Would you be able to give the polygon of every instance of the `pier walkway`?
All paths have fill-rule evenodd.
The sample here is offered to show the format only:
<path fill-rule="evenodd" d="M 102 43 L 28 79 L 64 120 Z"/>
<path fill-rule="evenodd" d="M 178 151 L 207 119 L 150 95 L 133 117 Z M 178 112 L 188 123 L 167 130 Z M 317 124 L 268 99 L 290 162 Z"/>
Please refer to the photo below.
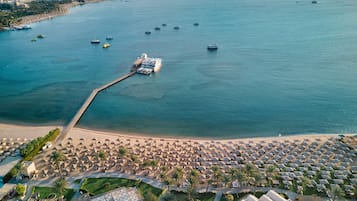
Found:
<path fill-rule="evenodd" d="M 77 123 L 98 94 L 99 93 L 104 90 L 128 78 L 132 76 L 136 73 L 136 71 L 132 71 L 100 87 L 93 90 L 92 92 L 82 105 L 70 122 L 63 130 L 61 134 L 57 139 L 57 142 L 60 142 L 65 139 L 66 136 L 70 131 Z"/>

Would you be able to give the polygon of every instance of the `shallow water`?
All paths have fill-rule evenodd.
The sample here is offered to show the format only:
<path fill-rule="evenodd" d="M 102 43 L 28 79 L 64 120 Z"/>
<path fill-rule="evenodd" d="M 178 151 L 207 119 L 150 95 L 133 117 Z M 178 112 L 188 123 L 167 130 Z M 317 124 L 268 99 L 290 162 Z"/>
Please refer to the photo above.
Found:
<path fill-rule="evenodd" d="M 131 0 L 126 1 L 110 1 L 85 5 L 71 9 L 70 14 L 31 25 L 34 29 L 26 31 L 0 32 L 0 120 L 4 122 L 47 124 L 64 124 L 69 121 L 91 90 L 126 73 L 134 60 L 143 52 L 163 59 L 163 70 L 154 76 L 134 76 L 100 94 L 80 121 L 79 126 L 91 128 L 163 135 L 226 137 L 267 136 L 279 134 L 356 132 L 357 114 L 357 20 L 357 2 L 353 0 L 324 0 L 315 5 L 308 1 L 264 0 L 228 0 L 224 1 L 204 0 L 190 1 Z M 104 41 L 106 35 L 112 35 L 111 48 L 105 49 L 88 43 L 95 37 Z M 214 53 L 206 52 L 206 46 L 210 43 L 217 43 L 220 49 Z M 45 34 L 45 39 L 34 42 L 29 41 L 40 33 Z M 161 27 L 161 31 L 154 31 L 154 27 L 161 25 L 166 22 L 168 27 Z M 149 30 L 153 32 L 149 37 L 143 33 Z M 172 30 L 175 25 L 181 26 L 180 30 Z M 194 21 L 201 24 L 197 27 L 193 26 Z"/>

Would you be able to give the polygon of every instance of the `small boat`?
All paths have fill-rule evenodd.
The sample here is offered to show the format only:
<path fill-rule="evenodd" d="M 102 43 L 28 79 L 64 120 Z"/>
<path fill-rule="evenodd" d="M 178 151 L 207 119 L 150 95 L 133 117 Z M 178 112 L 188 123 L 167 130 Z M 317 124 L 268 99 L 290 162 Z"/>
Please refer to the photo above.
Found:
<path fill-rule="evenodd" d="M 42 39 L 46 37 L 44 36 L 46 35 L 41 34 L 37 35 L 38 40 L 39 39 Z"/>
<path fill-rule="evenodd" d="M 29 25 L 26 25 L 22 27 L 24 28 L 22 29 L 27 30 L 31 29 L 33 28 Z"/>
<path fill-rule="evenodd" d="M 100 42 L 100 40 L 96 39 L 91 40 L 91 43 L 94 44 L 99 44 Z"/>
<path fill-rule="evenodd" d="M 207 50 L 211 51 L 215 51 L 218 50 L 218 46 L 215 44 L 210 44 L 207 46 Z"/>
<path fill-rule="evenodd" d="M 14 26 L 14 29 L 17 30 L 23 30 L 25 28 L 22 26 Z"/>
<path fill-rule="evenodd" d="M 154 29 L 157 31 L 161 30 L 160 27 L 155 27 Z"/>
<path fill-rule="evenodd" d="M 36 38 L 34 38 L 30 41 L 32 42 L 36 42 L 37 41 Z"/>
<path fill-rule="evenodd" d="M 162 25 L 163 27 L 167 26 L 167 24 L 163 23 Z"/>
<path fill-rule="evenodd" d="M 314 0 L 310 3 L 315 4 L 317 4 L 317 2 L 318 1 Z"/>
<path fill-rule="evenodd" d="M 197 23 L 192 24 L 195 26 L 199 26 L 199 23 L 195 22 Z"/>
<path fill-rule="evenodd" d="M 107 35 L 106 40 L 113 40 L 113 36 L 108 36 Z"/>
<path fill-rule="evenodd" d="M 175 30 L 179 30 L 181 28 L 179 26 L 175 26 L 174 29 Z"/>
<path fill-rule="evenodd" d="M 150 35 L 152 33 L 150 31 L 146 31 L 145 33 L 146 35 Z"/>
<path fill-rule="evenodd" d="M 105 42 L 102 47 L 105 48 L 109 48 L 111 45 L 109 43 Z"/>

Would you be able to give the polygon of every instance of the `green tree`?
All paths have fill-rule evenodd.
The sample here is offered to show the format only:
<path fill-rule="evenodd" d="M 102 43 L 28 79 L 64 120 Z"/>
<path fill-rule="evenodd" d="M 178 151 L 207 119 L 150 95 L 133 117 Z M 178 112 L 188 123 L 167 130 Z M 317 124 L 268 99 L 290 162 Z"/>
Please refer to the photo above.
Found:
<path fill-rule="evenodd" d="M 261 173 L 257 173 L 253 176 L 254 178 L 255 184 L 256 186 L 260 186 L 264 180 L 264 178 L 262 174 Z"/>
<path fill-rule="evenodd" d="M 230 175 L 224 174 L 223 179 L 224 185 L 225 187 L 230 183 L 232 182 Z"/>
<path fill-rule="evenodd" d="M 150 191 L 145 195 L 144 196 L 144 201 L 158 201 L 158 197 L 155 195 Z"/>
<path fill-rule="evenodd" d="M 119 148 L 119 155 L 122 159 L 123 158 L 126 156 L 127 152 L 126 148 L 122 146 Z"/>
<path fill-rule="evenodd" d="M 212 168 L 211 168 L 213 172 L 212 179 L 213 183 L 217 185 L 221 182 L 223 181 L 223 172 L 216 166 L 212 166 Z"/>
<path fill-rule="evenodd" d="M 68 185 L 67 181 L 63 178 L 60 178 L 56 180 L 54 184 L 54 186 L 57 192 L 60 196 L 61 198 L 64 194 L 65 189 Z"/>
<path fill-rule="evenodd" d="M 23 174 L 25 170 L 23 163 L 24 162 L 20 162 L 16 164 L 14 168 L 15 168 L 16 175 L 16 179 L 20 178 Z"/>
<path fill-rule="evenodd" d="M 21 184 L 17 184 L 16 187 L 16 194 L 20 196 L 23 196 L 25 193 L 25 185 Z"/>
<path fill-rule="evenodd" d="M 189 184 L 187 189 L 188 199 L 190 200 L 194 199 L 194 198 L 196 194 L 196 190 L 198 186 L 199 182 L 200 172 L 194 169 L 192 169 L 189 174 L 188 176 L 188 180 Z"/>
<path fill-rule="evenodd" d="M 226 201 L 234 201 L 234 196 L 230 194 L 229 194 L 225 195 L 225 197 Z"/>
<path fill-rule="evenodd" d="M 239 172 L 238 172 L 236 176 L 238 180 L 238 183 L 241 185 L 239 186 L 245 185 L 246 181 L 247 181 L 247 177 L 245 173 L 241 171 Z"/>
<path fill-rule="evenodd" d="M 178 167 L 179 168 L 175 168 L 173 175 L 173 178 L 175 182 L 178 187 L 183 183 L 184 175 L 184 173 L 183 169 Z"/>
<path fill-rule="evenodd" d="M 64 154 L 60 151 L 56 151 L 52 152 L 50 156 L 50 160 L 54 162 L 55 163 L 57 168 L 59 172 L 61 177 L 63 176 L 62 173 L 62 171 L 60 167 L 60 162 L 65 160 L 65 158 Z"/>
<path fill-rule="evenodd" d="M 333 201 L 337 200 L 336 199 L 336 198 L 340 198 L 345 196 L 345 194 L 343 190 L 337 185 L 335 186 L 330 189 L 331 191 Z"/>
<path fill-rule="evenodd" d="M 138 162 L 138 156 L 134 154 L 132 154 L 131 157 L 131 161 L 135 163 Z M 120 151 L 119 152 L 120 154 Z"/>
<path fill-rule="evenodd" d="M 101 149 L 98 153 L 98 156 L 101 161 L 101 165 L 103 169 L 104 166 L 104 162 L 106 158 L 106 153 L 102 150 Z"/>

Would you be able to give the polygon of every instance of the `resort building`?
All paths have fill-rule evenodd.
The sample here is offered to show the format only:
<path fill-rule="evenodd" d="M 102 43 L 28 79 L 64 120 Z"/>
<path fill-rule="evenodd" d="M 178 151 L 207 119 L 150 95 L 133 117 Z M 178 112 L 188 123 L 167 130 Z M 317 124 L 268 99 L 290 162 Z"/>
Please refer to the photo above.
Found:
<path fill-rule="evenodd" d="M 25 161 L 23 162 L 24 170 L 23 175 L 28 177 L 32 177 L 36 172 L 36 170 L 35 163 L 31 161 Z"/>
<path fill-rule="evenodd" d="M 259 199 L 253 195 L 249 195 L 241 201 L 288 201 L 280 195 L 274 191 L 273 190 L 269 190 L 268 193 L 265 194 L 260 197 Z"/>

